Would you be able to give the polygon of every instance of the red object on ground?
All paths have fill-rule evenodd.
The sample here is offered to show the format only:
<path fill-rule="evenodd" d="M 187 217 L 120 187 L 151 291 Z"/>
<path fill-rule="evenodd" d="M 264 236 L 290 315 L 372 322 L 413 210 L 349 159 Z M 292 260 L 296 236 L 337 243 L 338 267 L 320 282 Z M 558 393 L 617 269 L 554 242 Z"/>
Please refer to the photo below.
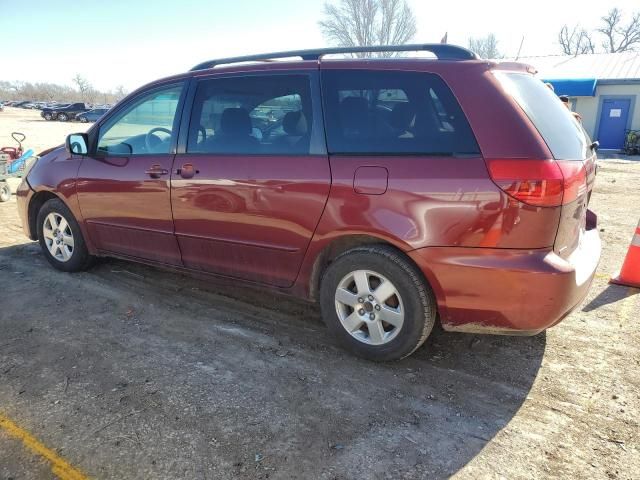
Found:
<path fill-rule="evenodd" d="M 611 278 L 610 283 L 638 288 L 640 288 L 640 221 L 636 229 L 627 254 L 624 261 L 621 269 L 615 277 Z"/>

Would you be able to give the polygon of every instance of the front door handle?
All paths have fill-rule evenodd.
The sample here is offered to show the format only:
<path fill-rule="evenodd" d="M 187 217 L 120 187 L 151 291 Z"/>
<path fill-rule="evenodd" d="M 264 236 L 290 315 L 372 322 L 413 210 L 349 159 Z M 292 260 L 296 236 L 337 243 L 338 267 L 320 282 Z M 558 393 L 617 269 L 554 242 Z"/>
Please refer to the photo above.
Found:
<path fill-rule="evenodd" d="M 158 164 L 153 164 L 149 169 L 145 170 L 145 174 L 149 175 L 152 178 L 156 178 L 154 179 L 160 178 L 160 176 L 168 174 L 169 172 L 168 170 L 163 168 Z"/>

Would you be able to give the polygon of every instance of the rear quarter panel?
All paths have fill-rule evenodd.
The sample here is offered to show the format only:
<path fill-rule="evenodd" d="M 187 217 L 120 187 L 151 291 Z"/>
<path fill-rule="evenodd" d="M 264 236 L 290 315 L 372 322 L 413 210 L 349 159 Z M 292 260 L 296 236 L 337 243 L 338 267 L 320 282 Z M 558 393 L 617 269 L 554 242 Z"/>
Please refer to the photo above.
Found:
<path fill-rule="evenodd" d="M 561 208 L 543 208 L 526 205 L 508 196 L 492 182 L 484 158 L 551 158 L 547 146 L 517 104 L 507 95 L 491 73 L 492 65 L 486 62 L 377 61 L 367 64 L 345 61 L 323 61 L 322 69 L 367 68 L 429 72 L 440 75 L 450 88 L 460 104 L 471 126 L 482 154 L 471 158 L 427 156 L 330 156 L 332 185 L 328 202 L 311 244 L 301 271 L 300 280 L 305 281 L 312 270 L 314 261 L 322 250 L 334 240 L 351 235 L 365 234 L 390 243 L 407 252 L 426 247 L 474 247 L 536 249 L 547 249 L 553 247 L 561 212 Z M 388 170 L 388 189 L 382 195 L 362 195 L 354 190 L 354 172 L 361 166 L 379 166 Z"/>

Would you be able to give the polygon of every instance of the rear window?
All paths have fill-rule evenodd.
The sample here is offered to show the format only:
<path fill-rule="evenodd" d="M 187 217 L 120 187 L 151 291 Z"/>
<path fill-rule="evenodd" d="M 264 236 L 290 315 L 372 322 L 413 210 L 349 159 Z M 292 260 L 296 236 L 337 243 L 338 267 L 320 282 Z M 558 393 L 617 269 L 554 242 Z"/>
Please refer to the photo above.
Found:
<path fill-rule="evenodd" d="M 553 92 L 543 82 L 529 74 L 517 73 L 495 72 L 496 77 L 505 89 L 515 100 L 526 114 L 542 136 L 555 159 L 562 160 L 581 160 L 587 157 L 590 142 L 581 125 Z"/>
<path fill-rule="evenodd" d="M 395 155 L 410 154 L 433 155 L 479 155 L 479 149 L 470 127 L 461 109 L 451 91 L 440 77 L 430 73 L 354 70 L 328 70 L 323 72 L 322 77 L 328 147 L 331 154 L 391 154 Z"/>

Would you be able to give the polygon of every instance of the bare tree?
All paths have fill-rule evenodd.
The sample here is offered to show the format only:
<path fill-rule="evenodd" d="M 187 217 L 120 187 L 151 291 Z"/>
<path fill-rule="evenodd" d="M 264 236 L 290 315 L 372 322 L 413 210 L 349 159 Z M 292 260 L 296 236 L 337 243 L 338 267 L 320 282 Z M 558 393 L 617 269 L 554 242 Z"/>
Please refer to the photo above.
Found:
<path fill-rule="evenodd" d="M 490 33 L 485 37 L 473 38 L 469 38 L 468 45 L 469 49 L 477 54 L 480 58 L 487 59 L 499 59 L 505 56 L 498 50 L 498 42 L 494 34 Z"/>
<path fill-rule="evenodd" d="M 122 85 L 118 85 L 115 90 L 115 93 L 112 95 L 114 96 L 116 101 L 120 101 L 122 99 L 126 96 L 128 92 L 127 91 Z"/>
<path fill-rule="evenodd" d="M 322 33 L 329 42 L 344 47 L 405 44 L 415 36 L 417 30 L 415 16 L 405 0 L 340 0 L 337 4 L 325 3 L 324 10 L 325 18 L 319 22 Z M 378 57 L 389 57 L 394 56 L 395 52 L 379 52 Z M 372 57 L 370 52 L 355 54 L 359 57 Z"/>
<path fill-rule="evenodd" d="M 92 92 L 93 88 L 87 79 L 78 73 L 74 77 L 72 81 L 76 85 L 81 97 L 84 101 L 88 101 L 90 96 L 92 96 Z"/>
<path fill-rule="evenodd" d="M 601 17 L 603 24 L 597 31 L 605 36 L 603 47 L 609 52 L 613 53 L 634 50 L 640 45 L 640 12 L 633 13 L 631 20 L 624 25 L 622 11 L 617 8 L 612 8 L 607 15 Z"/>
<path fill-rule="evenodd" d="M 602 45 L 605 52 L 612 53 L 635 50 L 640 46 L 640 12 L 634 13 L 629 21 L 625 24 L 622 11 L 614 7 L 607 15 L 601 17 L 602 26 L 592 31 L 588 31 L 578 25 L 571 27 L 564 25 L 558 35 L 558 41 L 565 55 L 576 55 L 590 53 L 596 53 L 596 36 L 603 36 Z"/>
<path fill-rule="evenodd" d="M 595 53 L 595 47 L 591 35 L 584 29 L 577 25 L 576 25 L 570 30 L 568 26 L 564 24 L 558 35 L 558 40 L 564 54 L 569 55 L 574 55 L 591 53 Z"/>
<path fill-rule="evenodd" d="M 114 103 L 122 98 L 124 92 L 124 88 L 119 92 L 114 93 L 110 92 L 103 93 L 91 88 L 85 91 L 84 96 L 77 90 L 67 85 L 61 85 L 50 83 L 39 83 L 0 81 L 0 100 L 25 100 L 50 102 L 54 100 L 61 102 L 74 102 L 85 101 L 91 103 L 96 101 L 100 98 L 104 99 L 106 103 Z"/>

